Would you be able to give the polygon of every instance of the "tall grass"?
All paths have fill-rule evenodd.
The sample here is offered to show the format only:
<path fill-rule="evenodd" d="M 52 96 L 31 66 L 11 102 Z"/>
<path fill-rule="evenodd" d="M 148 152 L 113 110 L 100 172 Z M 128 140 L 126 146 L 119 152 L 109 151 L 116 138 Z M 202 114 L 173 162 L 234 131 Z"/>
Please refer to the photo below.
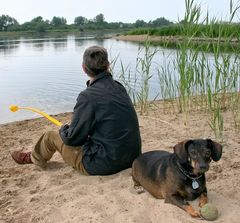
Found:
<path fill-rule="evenodd" d="M 234 119 L 235 127 L 239 127 L 239 107 L 237 103 L 239 100 L 239 87 L 240 79 L 239 66 L 240 62 L 238 52 L 233 49 L 234 53 L 228 54 L 221 51 L 221 47 L 222 43 L 229 43 L 236 33 L 236 31 L 231 29 L 231 25 L 227 26 L 223 23 L 218 21 L 214 18 L 210 21 L 208 15 L 201 21 L 201 9 L 199 5 L 194 4 L 194 0 L 186 0 L 186 11 L 181 30 L 182 41 L 179 44 L 176 59 L 172 63 L 172 64 L 179 75 L 178 86 L 178 111 L 183 112 L 187 115 L 193 108 L 207 111 L 209 114 L 209 125 L 214 130 L 216 137 L 223 138 L 224 122 L 223 116 L 222 114 L 224 110 L 231 109 Z M 208 36 L 215 37 L 217 41 L 213 48 L 213 60 L 211 60 L 208 54 L 202 51 L 200 47 L 192 47 L 191 42 L 195 36 L 199 35 L 200 32 L 202 36 Z M 235 6 L 235 10 L 233 7 L 232 1 L 230 1 L 230 23 L 240 6 Z M 208 27 L 207 32 L 202 33 L 202 26 Z M 166 76 L 164 72 L 162 76 Z M 171 91 L 170 87 L 167 91 Z"/>
<path fill-rule="evenodd" d="M 231 112 L 236 130 L 240 130 L 240 59 L 237 47 L 233 47 L 231 53 L 227 53 L 221 49 L 223 45 L 228 45 L 235 38 L 239 41 L 240 34 L 236 31 L 240 24 L 231 24 L 239 8 L 238 4 L 234 6 L 232 0 L 230 0 L 230 13 L 229 24 L 215 18 L 210 19 L 208 13 L 203 17 L 200 5 L 195 4 L 195 0 L 185 0 L 186 11 L 184 18 L 179 26 L 172 26 L 171 29 L 177 30 L 176 35 L 181 35 L 181 41 L 177 42 L 176 56 L 174 58 L 167 55 L 163 55 L 165 59 L 159 65 L 154 64 L 159 80 L 159 93 L 163 99 L 169 99 L 177 103 L 172 103 L 172 109 L 177 112 L 184 113 L 187 121 L 189 113 L 194 110 L 200 110 L 208 113 L 208 124 L 215 134 L 216 138 L 223 139 L 224 124 L 224 111 L 229 110 Z M 122 82 L 129 88 L 131 93 L 140 106 L 141 113 L 146 112 L 149 106 L 148 98 L 149 94 L 149 81 L 152 77 L 153 73 L 153 58 L 158 51 L 150 47 L 148 42 L 140 49 L 136 64 L 135 83 L 140 83 L 140 87 L 133 89 L 128 87 L 131 73 L 126 74 L 126 70 L 122 65 L 122 76 L 126 79 Z M 192 45 L 197 36 L 214 38 L 214 44 L 210 41 L 206 45 L 207 48 L 211 48 L 212 53 L 210 54 L 202 50 L 201 45 Z M 146 34 L 153 34 L 154 30 L 147 31 Z"/>
<path fill-rule="evenodd" d="M 157 52 L 157 49 L 152 49 L 148 41 L 146 41 L 143 48 L 140 48 L 139 52 L 139 56 L 137 58 L 137 62 L 136 69 L 137 75 L 141 77 L 140 84 L 140 91 L 137 92 L 137 98 L 140 108 L 140 113 L 147 113 L 149 105 L 149 82 L 153 75 L 151 71 L 152 61 L 153 63 L 153 58 Z M 141 55 L 142 51 L 144 51 L 142 57 Z"/>
<path fill-rule="evenodd" d="M 136 63 L 134 71 L 132 71 L 130 66 L 129 65 L 125 66 L 124 65 L 121 59 L 120 60 L 120 71 L 117 76 L 117 78 L 125 87 L 128 93 L 132 99 L 134 104 L 138 104 L 138 106 L 140 109 L 140 114 L 145 114 L 148 112 L 149 104 L 150 104 L 149 97 L 149 82 L 153 75 L 151 69 L 154 57 L 157 52 L 157 49 L 153 49 L 150 45 L 149 42 L 146 41 L 144 45 L 139 47 L 138 50 L 138 54 L 136 58 Z M 116 62 L 116 60 L 112 61 Z M 115 62 L 114 65 L 115 67 Z"/>

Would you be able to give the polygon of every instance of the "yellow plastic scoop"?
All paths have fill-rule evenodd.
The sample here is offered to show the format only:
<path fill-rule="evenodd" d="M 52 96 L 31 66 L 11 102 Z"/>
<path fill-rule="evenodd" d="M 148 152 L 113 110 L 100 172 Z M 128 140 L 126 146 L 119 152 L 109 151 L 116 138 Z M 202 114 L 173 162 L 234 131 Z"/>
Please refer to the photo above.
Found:
<path fill-rule="evenodd" d="M 15 112 L 19 110 L 20 109 L 29 110 L 39 114 L 43 116 L 49 120 L 53 123 L 58 126 L 60 126 L 63 124 L 56 119 L 41 111 L 37 109 L 29 107 L 20 107 L 16 105 L 12 105 L 9 107 L 12 112 Z"/>

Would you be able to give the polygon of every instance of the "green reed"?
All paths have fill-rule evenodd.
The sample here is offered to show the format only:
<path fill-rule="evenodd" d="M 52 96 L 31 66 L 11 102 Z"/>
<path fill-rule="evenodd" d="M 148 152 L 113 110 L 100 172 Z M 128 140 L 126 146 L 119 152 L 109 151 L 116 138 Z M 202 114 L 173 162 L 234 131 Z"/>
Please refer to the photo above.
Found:
<path fill-rule="evenodd" d="M 239 8 L 238 4 L 234 6 L 232 0 L 230 0 L 230 14 L 229 23 L 219 21 L 215 18 L 210 19 L 207 12 L 205 18 L 202 14 L 200 5 L 195 4 L 195 0 L 185 0 L 186 11 L 184 18 L 178 28 L 181 36 L 181 41 L 176 42 L 176 55 L 174 58 L 167 55 L 163 54 L 163 61 L 157 65 L 152 61 L 157 52 L 157 48 L 150 47 L 149 40 L 140 48 L 137 56 L 136 63 L 135 72 L 131 72 L 129 67 L 125 67 L 121 62 L 121 71 L 120 78 L 122 82 L 126 87 L 129 93 L 134 100 L 139 105 L 141 113 L 146 113 L 150 105 L 149 98 L 149 82 L 153 74 L 153 64 L 156 68 L 156 70 L 159 80 L 159 94 L 165 103 L 172 102 L 172 110 L 175 112 L 180 112 L 185 114 L 187 124 L 189 113 L 194 110 L 206 112 L 209 116 L 208 123 L 217 138 L 223 139 L 224 123 L 224 113 L 226 110 L 231 111 L 233 123 L 236 130 L 240 130 L 240 67 L 239 44 L 240 39 L 239 34 L 235 29 L 237 25 L 231 23 Z M 194 42 L 196 36 L 209 37 L 214 38 L 214 41 L 207 39 L 204 50 L 200 44 Z M 232 48 L 231 53 L 227 53 L 222 47 L 227 46 L 227 48 L 234 38 L 237 39 L 236 43 L 238 46 Z M 168 46 L 168 42 L 164 42 L 164 46 Z M 212 52 L 210 55 L 208 51 Z"/>
<path fill-rule="evenodd" d="M 208 14 L 200 23 L 201 11 L 200 6 L 194 4 L 194 0 L 186 0 L 186 10 L 182 32 L 183 41 L 179 43 L 179 47 L 177 51 L 177 57 L 173 64 L 179 75 L 179 89 L 178 96 L 179 112 L 187 113 L 193 109 L 200 109 L 209 112 L 209 125 L 214 131 L 217 137 L 222 138 L 224 127 L 223 111 L 230 108 L 234 117 L 235 126 L 239 126 L 239 107 L 234 102 L 239 102 L 239 83 L 240 79 L 239 66 L 239 58 L 237 50 L 231 54 L 227 54 L 221 51 L 222 44 L 228 44 L 235 35 L 235 31 L 230 35 L 231 32 L 227 29 L 225 25 L 218 25 L 218 29 L 216 32 L 216 19 L 209 20 Z M 209 28 L 207 36 L 209 36 L 213 31 L 218 34 L 217 40 L 213 46 L 213 59 L 210 59 L 206 52 L 203 52 L 199 47 L 192 47 L 191 42 L 196 34 L 200 32 L 199 25 L 193 25 L 196 24 L 204 24 L 205 22 Z M 230 22 L 233 19 L 236 12 L 239 7 L 232 8 L 232 1 L 230 1 L 231 9 Z M 228 34 L 228 38 L 226 38 L 226 33 Z"/>
<path fill-rule="evenodd" d="M 152 49 L 148 41 L 146 41 L 144 45 L 144 46 L 139 48 L 139 53 L 137 58 L 136 69 L 137 76 L 141 77 L 140 78 L 140 90 L 136 93 L 138 103 L 140 108 L 140 114 L 147 113 L 149 105 L 149 82 L 153 75 L 151 71 L 152 64 L 153 60 L 154 57 L 157 52 L 157 49 Z M 143 53 L 143 55 L 140 54 Z"/>
<path fill-rule="evenodd" d="M 207 112 L 209 115 L 208 123 L 214 132 L 217 138 L 223 139 L 224 122 L 223 113 L 226 110 L 231 110 L 235 128 L 239 130 L 240 124 L 240 70 L 240 60 L 238 52 L 239 47 L 233 47 L 231 54 L 225 52 L 222 47 L 229 44 L 236 35 L 236 31 L 233 31 L 231 25 L 227 26 L 223 23 L 218 21 L 214 18 L 210 20 L 208 14 L 200 21 L 202 17 L 200 6 L 195 4 L 193 0 L 186 0 L 186 11 L 181 30 L 182 41 L 177 42 L 177 49 L 176 58 L 169 60 L 158 67 L 158 72 L 161 94 L 164 99 L 168 99 L 177 98 L 177 111 L 185 114 L 187 119 L 188 114 L 193 110 L 199 110 Z M 201 34 L 203 36 L 210 36 L 215 37 L 213 45 L 211 41 L 206 45 L 206 49 L 211 47 L 212 57 L 207 52 L 207 50 L 203 51 L 201 45 L 193 45 L 194 37 Z M 237 6 L 233 9 L 232 1 L 230 1 L 230 23 L 240 6 Z M 172 77 L 171 72 L 177 73 L 177 78 Z M 209 27 L 202 33 L 202 27 Z"/>
<path fill-rule="evenodd" d="M 132 75 L 131 68 L 129 65 L 125 66 L 124 65 L 121 59 L 120 61 L 120 68 L 121 68 L 120 72 L 118 76 L 119 81 L 124 85 L 127 91 L 127 92 L 132 99 L 133 100 L 133 104 L 136 105 L 138 102 L 136 98 L 136 90 L 137 80 L 138 80 L 136 72 L 135 71 Z"/>
<path fill-rule="evenodd" d="M 153 75 L 151 70 L 154 56 L 157 52 L 157 50 L 151 47 L 147 40 L 142 47 L 141 45 L 138 49 L 138 53 L 136 59 L 136 65 L 133 71 L 129 65 L 124 65 L 121 59 L 116 57 L 111 64 L 111 72 L 115 73 L 114 69 L 116 64 L 117 59 L 120 63 L 120 69 L 117 74 L 116 77 L 125 87 L 128 93 L 132 99 L 134 104 L 138 106 L 140 110 L 140 114 L 147 114 L 150 103 L 149 94 L 149 82 Z"/>

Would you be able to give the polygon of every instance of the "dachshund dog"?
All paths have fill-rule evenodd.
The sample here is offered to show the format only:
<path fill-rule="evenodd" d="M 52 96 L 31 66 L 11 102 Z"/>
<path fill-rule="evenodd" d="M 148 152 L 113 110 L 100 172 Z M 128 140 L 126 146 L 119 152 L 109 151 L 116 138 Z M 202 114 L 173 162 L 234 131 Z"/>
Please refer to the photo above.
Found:
<path fill-rule="evenodd" d="M 152 151 L 144 153 L 134 160 L 132 168 L 132 176 L 134 183 L 135 189 L 139 188 L 140 185 L 156 198 L 165 199 L 165 202 L 173 204 L 183 209 L 193 217 L 200 217 L 199 212 L 194 209 L 188 202 L 197 198 L 200 197 L 199 202 L 199 206 L 201 207 L 208 202 L 205 176 L 205 172 L 208 171 L 211 160 L 216 161 L 220 160 L 222 153 L 222 145 L 209 139 L 197 139 L 195 140 L 188 140 L 180 143 L 174 146 L 174 153 L 170 153 L 165 151 Z"/>

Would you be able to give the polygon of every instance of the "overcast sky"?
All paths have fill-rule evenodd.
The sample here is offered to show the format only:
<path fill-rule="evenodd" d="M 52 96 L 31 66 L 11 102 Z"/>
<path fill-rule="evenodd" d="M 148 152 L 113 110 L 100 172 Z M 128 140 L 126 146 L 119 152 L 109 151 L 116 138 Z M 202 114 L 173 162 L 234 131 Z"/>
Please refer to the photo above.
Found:
<path fill-rule="evenodd" d="M 146 21 L 153 20 L 160 17 L 164 17 L 172 21 L 178 21 L 178 18 L 182 19 L 184 14 L 185 4 L 185 0 L 43 0 L 39 1 L 35 0 L 0 0 L 0 15 L 6 14 L 11 16 L 18 20 L 18 22 L 23 23 L 32 19 L 38 16 L 42 16 L 44 20 L 48 19 L 51 20 L 53 16 L 60 16 L 66 18 L 68 24 L 73 23 L 75 17 L 79 16 L 83 16 L 89 19 L 93 18 L 98 14 L 103 13 L 107 22 L 116 22 L 120 21 L 125 22 L 134 22 L 138 19 L 142 19 Z M 195 0 L 196 3 L 201 3 L 203 10 L 203 14 L 207 9 L 212 13 L 210 14 L 228 21 L 230 0 Z M 238 0 L 234 0 L 235 4 Z"/>

